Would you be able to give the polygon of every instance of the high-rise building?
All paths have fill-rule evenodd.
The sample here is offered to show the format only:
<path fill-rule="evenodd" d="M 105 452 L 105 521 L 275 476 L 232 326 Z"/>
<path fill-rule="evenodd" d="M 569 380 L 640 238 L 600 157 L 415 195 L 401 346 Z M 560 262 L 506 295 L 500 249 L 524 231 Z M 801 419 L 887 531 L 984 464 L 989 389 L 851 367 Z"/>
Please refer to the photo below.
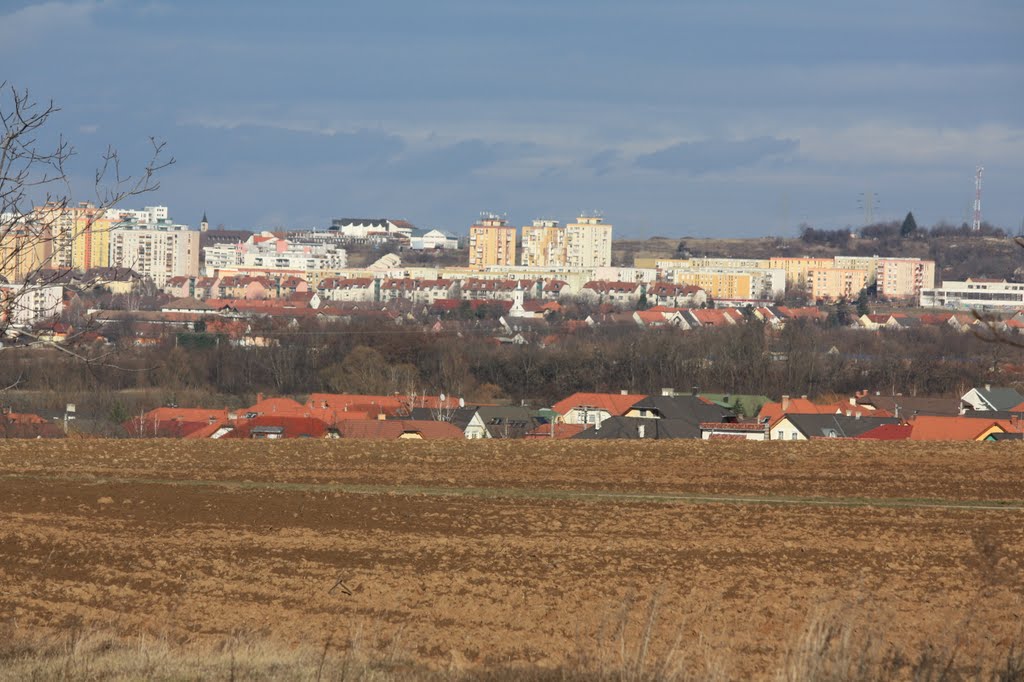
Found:
<path fill-rule="evenodd" d="M 199 275 L 200 232 L 191 230 L 188 226 L 175 224 L 166 218 L 146 223 L 132 220 L 115 224 L 110 233 L 110 266 L 129 269 L 153 280 L 158 287 L 162 287 L 169 278 L 181 276 L 194 277 Z"/>
<path fill-rule="evenodd" d="M 507 221 L 495 215 L 489 215 L 471 226 L 469 232 L 469 267 L 481 269 L 496 265 L 500 266 L 516 264 L 516 228 L 509 225 Z"/>
<path fill-rule="evenodd" d="M 602 217 L 581 215 L 575 223 L 569 223 L 565 228 L 566 257 L 565 266 L 572 268 L 585 268 L 611 266 L 612 233 L 613 225 L 604 223 Z"/>
<path fill-rule="evenodd" d="M 12 216 L 11 218 L 0 221 L 0 276 L 8 282 L 20 281 L 37 270 L 50 267 L 50 261 L 52 254 L 52 234 L 47 226 L 34 226 L 30 221 L 24 221 Z"/>
<path fill-rule="evenodd" d="M 542 267 L 565 266 L 566 250 L 565 230 L 559 226 L 558 221 L 550 220 L 534 220 L 531 226 L 523 226 L 521 244 L 522 249 L 521 262 L 522 266 Z"/>
<path fill-rule="evenodd" d="M 28 221 L 38 229 L 49 229 L 52 235 L 52 252 L 51 267 L 58 269 L 74 268 L 82 270 L 109 266 L 109 249 L 112 220 L 107 214 L 107 210 L 101 209 L 88 202 L 82 202 L 73 207 L 57 203 L 50 203 L 35 208 Z"/>
<path fill-rule="evenodd" d="M 935 262 L 911 258 L 878 258 L 876 262 L 876 273 L 875 282 L 877 289 L 877 296 L 885 298 L 906 298 L 920 296 L 923 289 L 933 288 L 935 284 Z"/>

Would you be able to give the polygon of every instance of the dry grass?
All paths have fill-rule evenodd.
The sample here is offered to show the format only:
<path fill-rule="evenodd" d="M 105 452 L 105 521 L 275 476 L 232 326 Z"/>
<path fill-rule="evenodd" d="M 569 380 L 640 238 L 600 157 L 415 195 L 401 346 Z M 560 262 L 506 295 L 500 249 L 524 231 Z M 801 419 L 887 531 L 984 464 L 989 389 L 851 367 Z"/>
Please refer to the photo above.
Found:
<path fill-rule="evenodd" d="M 685 638 L 682 622 L 674 628 L 678 634 L 669 641 L 657 640 L 655 633 L 670 615 L 661 613 L 656 597 L 642 609 L 630 600 L 595 637 L 582 638 L 574 659 L 556 667 L 524 666 L 469 666 L 453 661 L 447 668 L 429 669 L 412 662 L 401 641 L 379 639 L 358 628 L 337 640 L 332 636 L 320 646 L 292 647 L 261 635 L 236 635 L 212 647 L 177 643 L 151 636 L 125 637 L 107 631 L 78 629 L 48 637 L 28 636 L 11 627 L 0 631 L 0 680 L 62 680 L 71 682 L 137 680 L 365 680 L 419 679 L 458 682 L 465 680 L 524 680 L 536 682 L 590 680 L 609 682 L 680 682 L 736 679 L 727 661 L 717 657 L 699 638 Z M 1018 643 L 986 661 L 973 659 L 956 644 L 913 652 L 898 651 L 885 644 L 884 634 L 867 630 L 842 615 L 815 619 L 793 640 L 779 669 L 756 676 L 781 682 L 907 680 L 918 682 L 1024 682 L 1024 651 Z"/>

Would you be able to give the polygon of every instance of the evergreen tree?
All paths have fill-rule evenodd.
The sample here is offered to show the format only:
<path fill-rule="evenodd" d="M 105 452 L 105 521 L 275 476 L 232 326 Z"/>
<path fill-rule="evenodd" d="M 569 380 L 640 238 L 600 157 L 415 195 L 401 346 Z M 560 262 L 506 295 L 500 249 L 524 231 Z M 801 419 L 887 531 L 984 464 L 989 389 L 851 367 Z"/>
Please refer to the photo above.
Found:
<path fill-rule="evenodd" d="M 868 306 L 868 293 L 867 288 L 861 290 L 856 301 L 856 305 L 857 315 L 860 316 L 870 314 L 870 310 Z"/>
<path fill-rule="evenodd" d="M 903 222 L 900 230 L 900 234 L 903 239 L 909 236 L 913 236 L 917 232 L 918 228 L 917 224 L 912 212 L 908 212 Z"/>

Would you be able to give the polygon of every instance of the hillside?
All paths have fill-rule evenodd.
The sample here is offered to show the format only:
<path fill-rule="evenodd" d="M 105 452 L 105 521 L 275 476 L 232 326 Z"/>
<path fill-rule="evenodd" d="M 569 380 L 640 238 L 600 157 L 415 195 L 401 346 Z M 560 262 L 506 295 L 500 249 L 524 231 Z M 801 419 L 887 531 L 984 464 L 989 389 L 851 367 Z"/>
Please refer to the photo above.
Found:
<path fill-rule="evenodd" d="M 969 277 L 1018 278 L 1024 275 L 1024 252 L 1010 237 L 981 237 L 956 235 L 905 239 L 852 237 L 844 247 L 838 247 L 825 243 L 809 243 L 799 238 L 766 237 L 742 239 L 691 238 L 673 239 L 658 237 L 645 240 L 616 240 L 613 246 L 613 263 L 625 266 L 632 265 L 636 258 L 680 258 L 689 256 L 764 258 L 776 256 L 811 256 L 832 257 L 842 255 L 872 255 L 931 259 L 937 262 L 937 277 L 952 280 Z"/>

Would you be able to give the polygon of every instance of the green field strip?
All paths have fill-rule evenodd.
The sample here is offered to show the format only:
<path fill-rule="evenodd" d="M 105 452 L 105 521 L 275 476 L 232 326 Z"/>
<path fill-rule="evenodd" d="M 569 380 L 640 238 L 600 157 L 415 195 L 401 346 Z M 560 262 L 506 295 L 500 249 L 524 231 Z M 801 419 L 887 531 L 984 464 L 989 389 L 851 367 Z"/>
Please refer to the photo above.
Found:
<path fill-rule="evenodd" d="M 114 485 L 150 485 L 215 488 L 230 490 L 258 490 L 391 496 L 467 497 L 625 503 L 753 505 L 846 507 L 917 508 L 955 510 L 1024 511 L 1024 500 L 948 500 L 933 498 L 804 497 L 799 496 L 735 495 L 677 492 L 610 491 L 579 489 L 431 486 L 340 483 L 306 483 L 194 479 L 98 477 L 67 475 L 2 474 L 0 479 L 72 483 L 91 486 Z"/>

